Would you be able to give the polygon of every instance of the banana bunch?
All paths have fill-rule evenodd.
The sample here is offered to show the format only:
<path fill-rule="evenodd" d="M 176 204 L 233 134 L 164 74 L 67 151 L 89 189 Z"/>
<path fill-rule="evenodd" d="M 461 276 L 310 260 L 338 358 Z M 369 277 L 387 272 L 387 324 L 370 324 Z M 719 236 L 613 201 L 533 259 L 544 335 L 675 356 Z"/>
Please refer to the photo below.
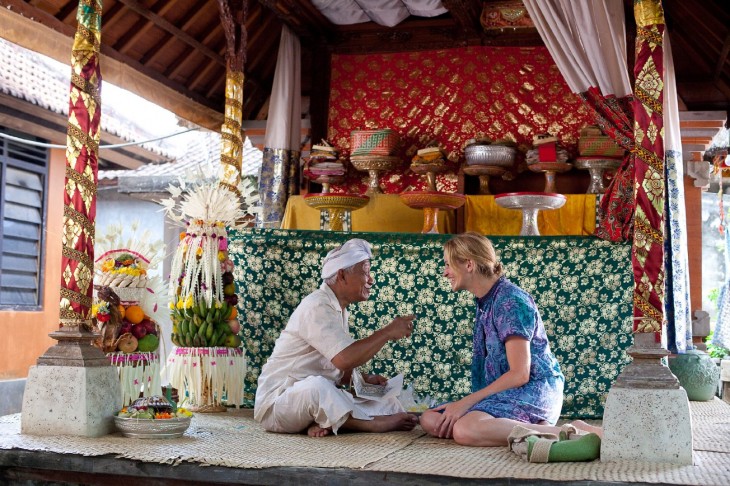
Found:
<path fill-rule="evenodd" d="M 210 306 L 203 300 L 189 307 L 171 309 L 171 315 L 173 323 L 172 341 L 176 346 L 185 347 L 238 347 L 242 341 L 233 330 L 240 328 L 238 321 L 230 319 L 234 309 L 225 301 Z"/>

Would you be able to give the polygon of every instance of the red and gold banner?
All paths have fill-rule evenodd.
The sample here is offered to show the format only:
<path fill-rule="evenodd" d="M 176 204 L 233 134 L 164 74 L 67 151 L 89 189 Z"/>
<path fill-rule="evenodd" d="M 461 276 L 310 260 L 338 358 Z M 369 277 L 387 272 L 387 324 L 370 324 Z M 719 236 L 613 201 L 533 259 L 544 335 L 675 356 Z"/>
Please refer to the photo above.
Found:
<path fill-rule="evenodd" d="M 635 0 L 634 9 L 637 27 L 635 74 L 634 126 L 635 152 L 635 177 L 634 190 L 636 205 L 634 224 L 634 240 L 632 250 L 632 264 L 635 282 L 634 295 L 634 316 L 643 318 L 635 321 L 634 331 L 660 333 L 664 315 L 664 210 L 665 200 L 663 122 L 663 99 L 664 93 L 663 70 L 663 48 L 664 16 L 660 0 Z"/>
<path fill-rule="evenodd" d="M 409 188 L 419 190 L 426 189 L 425 178 L 406 170 L 417 150 L 433 139 L 446 151 L 452 174 L 447 177 L 439 176 L 440 190 L 456 191 L 456 178 L 453 173 L 463 161 L 463 149 L 467 139 L 486 136 L 494 140 L 509 139 L 517 143 L 521 155 L 531 148 L 535 134 L 548 132 L 557 136 L 574 154 L 580 129 L 593 121 L 588 110 L 579 97 L 569 90 L 546 48 L 489 47 L 476 46 L 456 49 L 368 55 L 335 55 L 332 59 L 332 67 L 328 138 L 347 159 L 350 149 L 351 130 L 390 128 L 399 133 L 402 147 L 397 155 L 403 159 L 403 167 L 399 171 L 386 172 L 380 181 L 386 193 L 398 193 Z M 367 173 L 355 171 L 351 166 L 351 177 L 345 187 L 333 188 L 333 192 L 342 191 L 364 193 L 367 188 Z"/>
<path fill-rule="evenodd" d="M 61 326 L 68 325 L 90 326 L 90 312 L 92 303 L 94 247 L 95 238 L 94 229 L 96 206 L 96 191 L 98 171 L 98 148 L 100 137 L 101 99 L 101 75 L 99 63 L 101 19 L 102 9 L 101 0 L 80 0 L 77 15 L 78 24 L 72 51 L 72 70 L 69 100 L 69 116 L 68 120 L 62 240 L 62 273 L 60 311 Z"/>

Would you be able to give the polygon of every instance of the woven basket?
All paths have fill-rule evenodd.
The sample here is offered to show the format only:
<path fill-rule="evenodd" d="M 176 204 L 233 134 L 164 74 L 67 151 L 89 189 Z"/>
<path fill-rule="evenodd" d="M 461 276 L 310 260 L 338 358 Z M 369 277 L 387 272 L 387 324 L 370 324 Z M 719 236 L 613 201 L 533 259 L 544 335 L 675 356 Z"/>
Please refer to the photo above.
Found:
<path fill-rule="evenodd" d="M 624 149 L 621 147 L 608 136 L 595 136 L 589 135 L 587 136 L 581 136 L 578 141 L 578 147 L 580 156 L 589 157 L 595 157 L 597 156 L 604 157 L 616 158 L 624 156 Z"/>
<path fill-rule="evenodd" d="M 399 138 L 397 133 L 390 129 L 378 129 L 376 130 L 355 130 L 351 132 L 351 155 L 359 156 L 366 155 L 374 155 L 383 156 L 392 155 L 397 149 Z"/>

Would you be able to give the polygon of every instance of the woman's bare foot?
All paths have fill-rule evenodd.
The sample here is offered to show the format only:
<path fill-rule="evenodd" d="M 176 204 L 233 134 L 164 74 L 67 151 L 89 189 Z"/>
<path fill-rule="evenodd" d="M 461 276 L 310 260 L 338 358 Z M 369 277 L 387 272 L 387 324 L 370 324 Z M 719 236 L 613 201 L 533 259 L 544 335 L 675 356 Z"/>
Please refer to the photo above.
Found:
<path fill-rule="evenodd" d="M 595 433 L 601 438 L 603 438 L 603 431 L 602 427 L 594 426 L 587 423 L 581 420 L 575 420 L 570 423 L 577 429 L 591 433 Z"/>
<path fill-rule="evenodd" d="M 412 414 L 406 413 L 399 413 L 391 415 L 376 416 L 371 420 L 361 420 L 350 418 L 340 427 L 344 430 L 350 430 L 364 432 L 371 432 L 378 433 L 394 431 L 408 431 L 413 429 L 418 423 L 418 417 Z"/>
<path fill-rule="evenodd" d="M 331 434 L 332 432 L 331 428 L 322 428 L 314 422 L 307 430 L 307 435 L 310 437 L 323 437 Z"/>

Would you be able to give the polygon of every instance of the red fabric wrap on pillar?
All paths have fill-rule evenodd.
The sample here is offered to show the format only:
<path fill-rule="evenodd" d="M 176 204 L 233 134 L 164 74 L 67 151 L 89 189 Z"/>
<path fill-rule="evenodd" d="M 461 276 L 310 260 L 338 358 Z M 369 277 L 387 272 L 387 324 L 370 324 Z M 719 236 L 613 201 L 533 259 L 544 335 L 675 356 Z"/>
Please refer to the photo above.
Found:
<path fill-rule="evenodd" d="M 659 338 L 664 315 L 664 209 L 665 199 L 663 121 L 663 41 L 664 19 L 660 0 L 644 0 L 635 4 L 635 13 L 637 24 L 634 115 L 635 163 L 635 177 L 634 192 L 636 204 L 634 223 L 634 241 L 632 249 L 632 265 L 635 279 L 634 300 L 634 315 L 637 319 L 634 326 L 635 332 L 655 332 Z"/>
<path fill-rule="evenodd" d="M 68 324 L 89 326 L 93 291 L 94 227 L 96 208 L 96 189 L 98 173 L 98 148 L 100 137 L 101 99 L 101 75 L 99 63 L 100 31 L 102 6 L 100 0 L 80 0 L 77 14 L 78 26 L 74 41 L 72 55 L 72 71 L 69 101 L 69 115 L 67 139 L 62 240 L 62 271 L 60 312 L 61 326 Z"/>

